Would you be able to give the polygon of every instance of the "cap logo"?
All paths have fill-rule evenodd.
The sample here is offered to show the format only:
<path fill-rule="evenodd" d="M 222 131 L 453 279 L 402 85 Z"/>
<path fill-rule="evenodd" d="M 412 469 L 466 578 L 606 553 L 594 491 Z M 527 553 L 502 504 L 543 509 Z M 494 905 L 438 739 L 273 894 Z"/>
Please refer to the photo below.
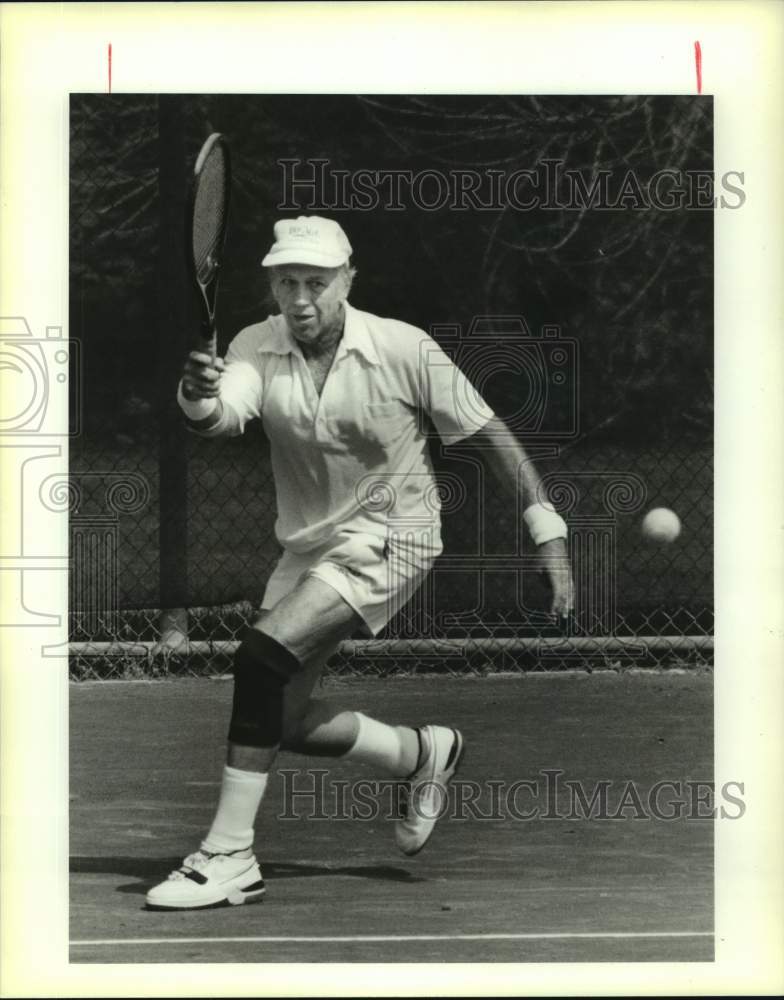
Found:
<path fill-rule="evenodd" d="M 289 230 L 289 235 L 297 238 L 314 239 L 318 239 L 320 233 L 316 229 L 309 227 L 305 227 L 296 225 L 292 225 Z"/>

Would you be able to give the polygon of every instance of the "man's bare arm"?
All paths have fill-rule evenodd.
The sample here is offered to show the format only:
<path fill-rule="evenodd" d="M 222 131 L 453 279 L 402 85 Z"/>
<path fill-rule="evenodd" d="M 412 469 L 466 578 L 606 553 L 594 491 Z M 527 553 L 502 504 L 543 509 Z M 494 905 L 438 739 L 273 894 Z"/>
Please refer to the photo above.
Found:
<path fill-rule="evenodd" d="M 548 577 L 552 594 L 551 612 L 565 618 L 573 609 L 574 592 L 566 545 L 566 528 L 559 516 L 548 508 L 546 495 L 536 468 L 523 447 L 501 419 L 495 416 L 477 433 L 485 445 L 483 457 L 504 489 L 514 501 L 518 516 L 525 516 L 526 523 L 535 542 L 540 538 L 545 539 L 537 543 L 537 554 L 542 558 L 544 570 Z"/>
<path fill-rule="evenodd" d="M 517 499 L 519 490 L 520 510 L 524 510 L 534 504 L 547 500 L 541 485 L 541 479 L 533 463 L 515 436 L 500 418 L 494 416 L 478 433 L 487 449 L 483 454 L 487 463 L 504 489 Z"/>

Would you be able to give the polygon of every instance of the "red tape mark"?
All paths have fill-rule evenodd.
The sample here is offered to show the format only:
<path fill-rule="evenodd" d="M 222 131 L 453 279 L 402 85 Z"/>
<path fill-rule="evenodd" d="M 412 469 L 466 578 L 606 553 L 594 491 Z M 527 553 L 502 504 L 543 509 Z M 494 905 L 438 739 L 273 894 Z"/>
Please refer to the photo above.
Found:
<path fill-rule="evenodd" d="M 111 94 L 112 84 L 112 45 L 110 42 L 108 45 L 108 93 Z"/>
<path fill-rule="evenodd" d="M 700 41 L 695 41 L 694 47 L 697 83 L 697 90 L 698 94 L 702 94 L 702 55 Z"/>

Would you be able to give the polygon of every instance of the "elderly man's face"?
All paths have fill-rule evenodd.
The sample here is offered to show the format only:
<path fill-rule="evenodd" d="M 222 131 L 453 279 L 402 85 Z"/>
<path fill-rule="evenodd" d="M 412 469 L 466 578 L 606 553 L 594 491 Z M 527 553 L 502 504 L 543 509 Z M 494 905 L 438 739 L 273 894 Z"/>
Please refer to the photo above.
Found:
<path fill-rule="evenodd" d="M 308 265 L 293 264 L 274 267 L 271 279 L 272 292 L 294 338 L 299 342 L 306 345 L 311 344 L 324 334 L 336 328 L 342 320 L 342 305 L 347 296 L 349 284 L 344 268 L 325 268 Z"/>

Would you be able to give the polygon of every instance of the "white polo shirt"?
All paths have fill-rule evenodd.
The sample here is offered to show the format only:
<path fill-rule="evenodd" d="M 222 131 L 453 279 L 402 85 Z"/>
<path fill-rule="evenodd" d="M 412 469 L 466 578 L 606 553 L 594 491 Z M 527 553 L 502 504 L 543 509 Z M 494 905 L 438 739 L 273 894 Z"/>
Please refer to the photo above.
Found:
<path fill-rule="evenodd" d="M 221 401 L 236 413 L 242 430 L 249 419 L 260 417 L 270 442 L 278 512 L 275 533 L 283 548 L 298 554 L 322 547 L 347 529 L 380 536 L 428 521 L 440 547 L 440 508 L 427 441 L 433 425 L 444 443 L 455 443 L 477 432 L 494 414 L 456 366 L 428 334 L 408 324 L 359 311 L 346 303 L 345 328 L 320 398 L 301 351 L 280 314 L 242 330 L 229 345 L 221 390 Z"/>

